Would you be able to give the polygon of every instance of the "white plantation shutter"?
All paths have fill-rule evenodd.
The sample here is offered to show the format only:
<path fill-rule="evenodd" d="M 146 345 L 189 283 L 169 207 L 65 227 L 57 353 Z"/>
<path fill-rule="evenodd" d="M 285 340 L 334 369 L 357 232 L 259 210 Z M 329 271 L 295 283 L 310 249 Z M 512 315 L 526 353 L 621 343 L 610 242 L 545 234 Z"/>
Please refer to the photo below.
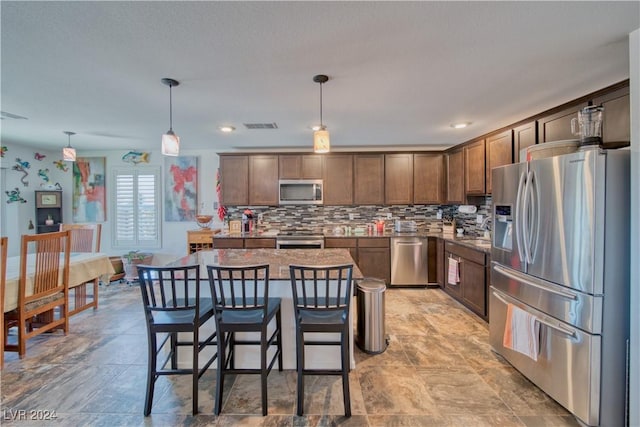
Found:
<path fill-rule="evenodd" d="M 140 248 L 161 248 L 160 219 L 160 167 L 139 167 L 134 168 L 120 169 L 113 169 L 113 205 L 113 247 Z"/>

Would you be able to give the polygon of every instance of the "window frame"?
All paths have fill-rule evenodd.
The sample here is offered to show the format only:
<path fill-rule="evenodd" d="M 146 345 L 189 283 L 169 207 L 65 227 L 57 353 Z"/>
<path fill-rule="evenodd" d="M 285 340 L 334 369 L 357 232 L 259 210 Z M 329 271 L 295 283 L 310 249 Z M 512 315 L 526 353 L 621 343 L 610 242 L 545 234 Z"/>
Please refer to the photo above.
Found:
<path fill-rule="evenodd" d="M 162 248 L 162 179 L 160 166 L 138 166 L 134 168 L 128 167 L 112 167 L 110 173 L 113 185 L 111 185 L 111 213 L 112 223 L 111 232 L 112 248 L 117 249 L 158 249 Z M 155 228 L 157 235 L 156 240 L 141 240 L 139 234 L 139 227 L 138 223 L 140 214 L 138 200 L 139 195 L 138 186 L 138 177 L 142 175 L 153 175 L 154 179 L 154 198 Z M 132 240 L 119 239 L 118 232 L 118 177 L 124 175 L 132 175 L 134 183 L 134 201 L 133 205 L 134 237 Z"/>

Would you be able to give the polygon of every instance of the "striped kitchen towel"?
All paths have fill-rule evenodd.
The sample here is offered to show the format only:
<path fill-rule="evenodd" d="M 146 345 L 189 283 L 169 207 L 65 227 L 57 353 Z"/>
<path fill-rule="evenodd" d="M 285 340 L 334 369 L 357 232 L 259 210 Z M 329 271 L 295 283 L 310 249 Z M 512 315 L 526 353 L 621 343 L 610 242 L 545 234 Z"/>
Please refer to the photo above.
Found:
<path fill-rule="evenodd" d="M 459 276 L 459 268 L 458 261 L 453 258 L 450 257 L 448 261 L 449 261 L 448 270 L 448 281 L 447 279 L 448 284 L 453 285 L 458 285 L 459 281 L 460 281 Z"/>
<path fill-rule="evenodd" d="M 540 326 L 533 315 L 512 304 L 507 304 L 507 309 L 504 334 L 503 339 L 503 346 L 523 354 L 536 361 L 539 353 L 539 334 Z"/>

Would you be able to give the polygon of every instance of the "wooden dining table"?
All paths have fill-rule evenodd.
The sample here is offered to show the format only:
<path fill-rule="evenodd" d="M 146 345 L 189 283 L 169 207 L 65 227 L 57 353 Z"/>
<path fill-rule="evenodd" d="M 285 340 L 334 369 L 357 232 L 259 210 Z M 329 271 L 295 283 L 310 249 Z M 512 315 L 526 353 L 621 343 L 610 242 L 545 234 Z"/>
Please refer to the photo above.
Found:
<path fill-rule="evenodd" d="M 69 287 L 74 288 L 94 279 L 107 275 L 113 275 L 115 272 L 107 254 L 103 253 L 70 253 L 69 278 Z M 5 313 L 13 310 L 17 308 L 18 302 L 20 267 L 20 256 L 7 257 L 5 293 L 4 296 L 5 300 L 3 309 Z M 33 276 L 33 270 L 27 270 L 27 295 L 31 295 L 33 288 L 32 278 Z M 34 262 L 28 262 L 28 266 L 33 266 Z M 34 254 L 29 254 L 28 257 L 34 257 Z"/>

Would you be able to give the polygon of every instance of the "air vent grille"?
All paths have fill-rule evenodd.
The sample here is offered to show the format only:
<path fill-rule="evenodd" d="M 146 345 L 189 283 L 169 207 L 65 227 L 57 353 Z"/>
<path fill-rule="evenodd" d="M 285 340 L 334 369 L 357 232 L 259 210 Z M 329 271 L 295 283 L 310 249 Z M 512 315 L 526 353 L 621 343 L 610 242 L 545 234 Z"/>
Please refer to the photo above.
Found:
<path fill-rule="evenodd" d="M 272 123 L 244 123 L 244 126 L 248 129 L 276 129 L 278 128 L 277 124 L 274 122 Z"/>

